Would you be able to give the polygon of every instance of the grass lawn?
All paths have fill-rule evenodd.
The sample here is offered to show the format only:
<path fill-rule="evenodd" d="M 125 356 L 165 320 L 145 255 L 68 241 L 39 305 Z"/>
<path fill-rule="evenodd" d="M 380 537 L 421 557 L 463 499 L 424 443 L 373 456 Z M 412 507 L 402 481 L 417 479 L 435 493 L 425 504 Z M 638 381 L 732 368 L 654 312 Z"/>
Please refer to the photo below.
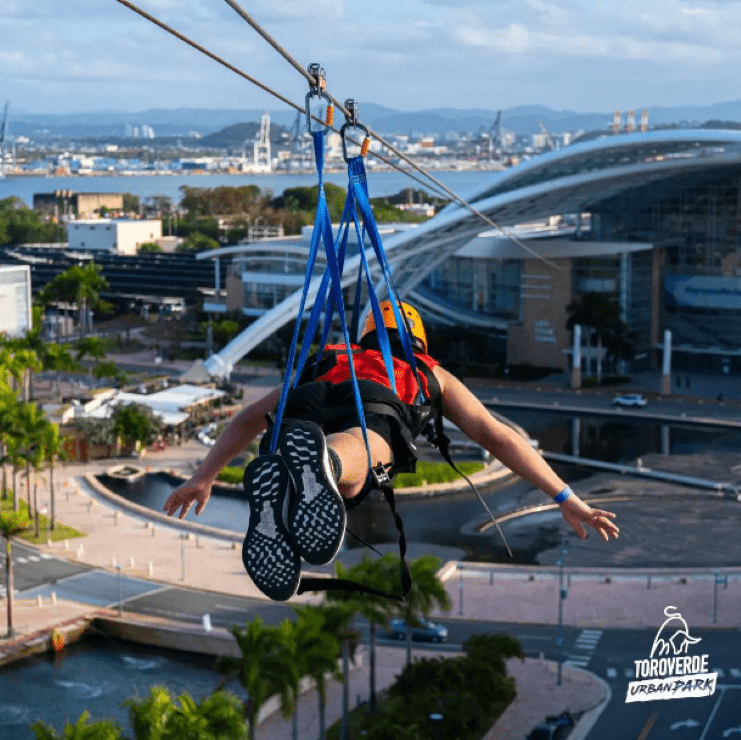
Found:
<path fill-rule="evenodd" d="M 445 462 L 434 462 L 418 461 L 416 473 L 402 473 L 397 476 L 394 484 L 395 488 L 422 486 L 425 481 L 429 484 L 451 482 L 462 477 Z M 475 462 L 463 462 L 455 464 L 464 474 L 469 476 L 474 473 L 481 471 L 484 467 L 483 463 Z"/>
<path fill-rule="evenodd" d="M 33 544 L 46 544 L 46 535 L 47 517 L 39 513 L 39 531 L 40 535 L 38 538 L 34 536 L 34 522 L 31 518 L 31 528 L 26 532 L 20 536 L 20 539 Z M 52 541 L 56 541 L 81 537 L 86 535 L 73 528 L 63 524 L 57 521 L 54 531 L 50 530 L 49 534 Z M 4 513 L 13 510 L 12 498 L 9 498 L 4 500 L 0 500 L 0 513 Z M 25 500 L 20 500 L 20 510 L 28 513 L 28 508 Z"/>

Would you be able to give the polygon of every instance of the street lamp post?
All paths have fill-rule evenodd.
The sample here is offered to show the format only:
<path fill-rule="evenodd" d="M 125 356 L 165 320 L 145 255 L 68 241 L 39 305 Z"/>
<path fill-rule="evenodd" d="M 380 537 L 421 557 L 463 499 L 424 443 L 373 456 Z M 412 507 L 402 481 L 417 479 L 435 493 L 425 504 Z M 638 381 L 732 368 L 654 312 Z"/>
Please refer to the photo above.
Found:
<path fill-rule="evenodd" d="M 441 713 L 433 713 L 429 715 L 429 720 L 433 723 L 434 729 L 434 736 L 435 740 L 440 740 L 440 729 L 441 723 L 444 717 Z"/>
<path fill-rule="evenodd" d="M 559 588 L 558 611 L 558 629 L 557 644 L 559 651 L 559 655 L 557 671 L 557 685 L 562 685 L 562 667 L 564 656 L 563 646 L 564 642 L 562 631 L 562 622 L 563 602 L 567 596 L 567 590 L 564 586 L 564 560 L 567 550 L 565 538 L 561 540 L 560 551 L 560 557 L 557 562 L 559 569 Z"/>

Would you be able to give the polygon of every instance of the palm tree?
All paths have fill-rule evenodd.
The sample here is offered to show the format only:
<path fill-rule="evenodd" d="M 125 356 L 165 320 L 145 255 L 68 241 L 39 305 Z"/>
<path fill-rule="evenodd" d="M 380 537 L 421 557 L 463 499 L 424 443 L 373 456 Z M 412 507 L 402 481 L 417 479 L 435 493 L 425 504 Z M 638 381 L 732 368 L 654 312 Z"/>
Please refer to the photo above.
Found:
<path fill-rule="evenodd" d="M 341 673 L 337 661 L 340 654 L 340 645 L 337 633 L 328 628 L 326 613 L 323 609 L 308 605 L 293 607 L 299 619 L 295 622 L 286 621 L 285 629 L 293 632 L 287 642 L 295 649 L 294 658 L 298 666 L 298 676 L 308 676 L 314 681 L 319 699 L 320 740 L 324 740 L 326 733 L 325 709 L 326 705 L 326 680 L 329 675 L 339 680 Z M 293 716 L 294 720 L 293 731 L 294 740 L 297 736 L 296 712 L 294 707 Z M 298 682 L 294 689 L 294 704 L 298 696 Z"/>
<path fill-rule="evenodd" d="M 361 595 L 350 592 L 337 591 L 328 593 L 328 601 L 333 602 L 341 602 L 347 604 L 353 611 L 366 619 L 369 623 L 370 682 L 369 705 L 370 713 L 375 714 L 377 702 L 376 687 L 376 633 L 378 627 L 388 628 L 390 618 L 393 612 L 392 602 L 386 598 L 363 594 Z M 388 593 L 393 589 L 390 570 L 382 560 L 364 557 L 362 561 L 346 570 L 337 562 L 335 567 L 338 578 L 348 579 L 366 584 Z"/>
<path fill-rule="evenodd" d="M 99 362 L 93 370 L 93 374 L 97 379 L 108 378 L 112 378 L 115 382 L 119 384 L 119 387 L 127 382 L 131 374 L 123 370 L 113 361 Z"/>
<path fill-rule="evenodd" d="M 81 366 L 74 358 L 71 345 L 65 344 L 48 343 L 44 345 L 43 351 L 40 357 L 43 369 L 56 372 L 56 394 L 58 402 L 61 402 L 61 372 L 75 372 L 80 370 Z"/>
<path fill-rule="evenodd" d="M 7 630 L 6 637 L 12 638 L 15 634 L 12 617 L 13 605 L 13 570 L 12 547 L 12 538 L 29 529 L 30 523 L 25 512 L 15 511 L 0 514 L 0 534 L 6 539 L 6 559 L 5 566 L 6 576 L 5 580 L 7 605 Z"/>
<path fill-rule="evenodd" d="M 162 738 L 168 718 L 174 709 L 171 696 L 167 689 L 161 686 L 152 686 L 148 697 L 140 699 L 133 697 L 124 701 L 121 706 L 128 708 L 130 722 L 134 732 L 134 737 L 138 740 L 153 740 L 157 738 Z"/>
<path fill-rule="evenodd" d="M 178 697 L 179 707 L 166 688 L 154 685 L 150 690 L 149 698 L 131 698 L 123 702 L 123 706 L 128 707 L 131 722 L 136 740 L 244 740 L 245 728 L 241 713 L 241 704 L 235 696 L 221 690 L 207 697 L 199 704 L 194 701 L 187 692 Z"/>
<path fill-rule="evenodd" d="M 576 324 L 587 326 L 595 331 L 597 342 L 597 384 L 601 385 L 602 373 L 602 348 L 603 342 L 616 328 L 621 322 L 619 304 L 609 296 L 601 293 L 588 292 L 583 294 L 576 300 L 571 302 L 566 308 L 569 315 L 567 322 L 567 328 L 570 332 Z"/>
<path fill-rule="evenodd" d="M 25 463 L 27 484 L 27 498 L 29 515 L 34 511 L 35 525 L 35 536 L 39 537 L 39 519 L 37 503 L 35 499 L 33 509 L 31 503 L 31 487 L 32 483 L 31 472 L 40 470 L 45 456 L 43 445 L 47 429 L 50 424 L 42 410 L 33 404 L 22 404 L 19 409 L 15 434 L 20 444 L 17 449 L 17 453 Z M 34 496 L 36 496 L 36 487 L 34 478 Z"/>
<path fill-rule="evenodd" d="M 105 277 L 101 275 L 101 266 L 89 261 L 85 266 L 74 265 L 58 275 L 44 287 L 39 297 L 40 302 L 45 303 L 55 301 L 78 304 L 79 311 L 80 339 L 84 338 L 88 333 L 88 309 L 107 309 L 108 305 L 100 297 L 100 292 L 110 287 Z"/>
<path fill-rule="evenodd" d="M 59 425 L 52 423 L 48 423 L 44 429 L 41 436 L 45 462 L 49 468 L 50 515 L 50 528 L 53 532 L 55 528 L 55 461 L 68 459 L 68 455 L 65 448 L 65 442 L 67 438 L 60 438 Z"/>
<path fill-rule="evenodd" d="M 452 602 L 445 588 L 436 575 L 443 562 L 437 557 L 431 554 L 426 554 L 412 561 L 409 565 L 411 580 L 411 587 L 403 602 L 393 602 L 394 611 L 406 622 L 407 664 L 411 664 L 411 628 L 420 625 L 420 617 L 428 617 L 432 610 L 436 607 L 445 611 L 451 608 Z M 386 570 L 387 578 L 398 578 L 399 568 L 399 555 L 388 553 L 381 558 L 381 567 Z"/>
<path fill-rule="evenodd" d="M 88 724 L 90 713 L 84 710 L 74 725 L 68 720 L 61 734 L 57 733 L 53 727 L 40 720 L 30 726 L 37 740 L 122 740 L 121 728 L 111 719 L 104 719 Z"/>
<path fill-rule="evenodd" d="M 206 697 L 198 705 L 186 692 L 179 697 L 180 707 L 175 710 L 169 719 L 162 740 L 244 740 L 246 730 L 241 710 L 241 704 L 235 695 L 221 691 Z"/>
<path fill-rule="evenodd" d="M 30 371 L 37 371 L 41 370 L 41 364 L 35 352 L 23 346 L 22 340 L 8 340 L 0 335 L 0 384 L 8 387 L 8 374 L 13 378 L 15 387 L 22 385 L 23 389 L 24 401 L 29 402 L 29 388 L 26 379 Z"/>
<path fill-rule="evenodd" d="M 14 433 L 17 428 L 17 420 L 20 404 L 14 392 L 8 388 L 4 388 L 0 384 L 0 462 L 2 465 L 2 488 L 3 486 L 2 498 L 7 500 L 7 477 L 6 464 L 10 459 L 8 452 L 8 435 Z"/>
<path fill-rule="evenodd" d="M 79 363 L 84 357 L 88 357 L 94 360 L 103 360 L 106 356 L 106 352 L 105 347 L 101 339 L 97 337 L 87 337 L 87 336 L 75 342 L 76 360 Z M 93 363 L 88 366 L 89 386 L 92 390 Z"/>
<path fill-rule="evenodd" d="M 231 629 L 241 653 L 241 658 L 221 658 L 216 666 L 226 675 L 225 682 L 234 678 L 238 680 L 248 695 L 243 704 L 244 715 L 248 720 L 248 740 L 255 740 L 257 720 L 260 709 L 270 696 L 280 695 L 283 708 L 291 705 L 291 687 L 295 685 L 297 668 L 292 659 L 292 650 L 282 642 L 280 628 L 267 626 L 259 616 L 244 626 L 234 625 Z"/>

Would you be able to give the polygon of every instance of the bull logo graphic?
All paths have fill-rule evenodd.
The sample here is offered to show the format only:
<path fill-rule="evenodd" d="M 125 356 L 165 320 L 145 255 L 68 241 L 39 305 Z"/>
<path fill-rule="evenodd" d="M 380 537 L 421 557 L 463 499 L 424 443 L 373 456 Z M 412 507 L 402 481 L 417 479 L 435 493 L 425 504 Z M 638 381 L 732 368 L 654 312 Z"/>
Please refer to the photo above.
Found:
<path fill-rule="evenodd" d="M 664 613 L 667 618 L 660 627 L 654 640 L 650 656 L 651 658 L 669 655 L 678 656 L 687 654 L 688 646 L 700 642 L 702 638 L 696 638 L 691 636 L 686 622 L 674 606 L 668 606 L 664 609 Z"/>

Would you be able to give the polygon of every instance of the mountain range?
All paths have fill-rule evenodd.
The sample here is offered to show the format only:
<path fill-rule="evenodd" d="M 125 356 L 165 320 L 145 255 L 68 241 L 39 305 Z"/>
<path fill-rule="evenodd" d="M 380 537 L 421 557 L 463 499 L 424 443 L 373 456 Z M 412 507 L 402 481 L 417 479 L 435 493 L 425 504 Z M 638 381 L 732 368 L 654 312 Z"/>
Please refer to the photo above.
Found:
<path fill-rule="evenodd" d="M 126 124 L 152 126 L 158 136 L 188 136 L 191 131 L 198 131 L 203 137 L 235 124 L 259 122 L 264 109 L 200 109 L 196 108 L 152 109 L 137 112 L 97 111 L 58 114 L 15 111 L 10 107 L 9 132 L 11 136 L 26 135 L 36 140 L 54 136 L 89 138 L 121 137 Z M 443 134 L 450 131 L 475 132 L 492 127 L 497 110 L 478 108 L 467 109 L 445 108 L 410 111 L 397 110 L 371 103 L 360 105 L 360 119 L 381 133 Z M 613 111 L 591 112 L 559 110 L 537 105 L 522 105 L 501 110 L 501 128 L 520 134 L 531 134 L 540 131 L 540 121 L 552 132 L 607 129 L 612 123 Z M 741 121 L 741 100 L 699 106 L 656 107 L 648 106 L 636 107 L 635 113 L 637 121 L 643 108 L 649 112 L 649 126 L 675 124 L 684 125 L 712 120 Z M 272 122 L 290 130 L 296 118 L 296 113 L 282 110 L 270 112 Z"/>

